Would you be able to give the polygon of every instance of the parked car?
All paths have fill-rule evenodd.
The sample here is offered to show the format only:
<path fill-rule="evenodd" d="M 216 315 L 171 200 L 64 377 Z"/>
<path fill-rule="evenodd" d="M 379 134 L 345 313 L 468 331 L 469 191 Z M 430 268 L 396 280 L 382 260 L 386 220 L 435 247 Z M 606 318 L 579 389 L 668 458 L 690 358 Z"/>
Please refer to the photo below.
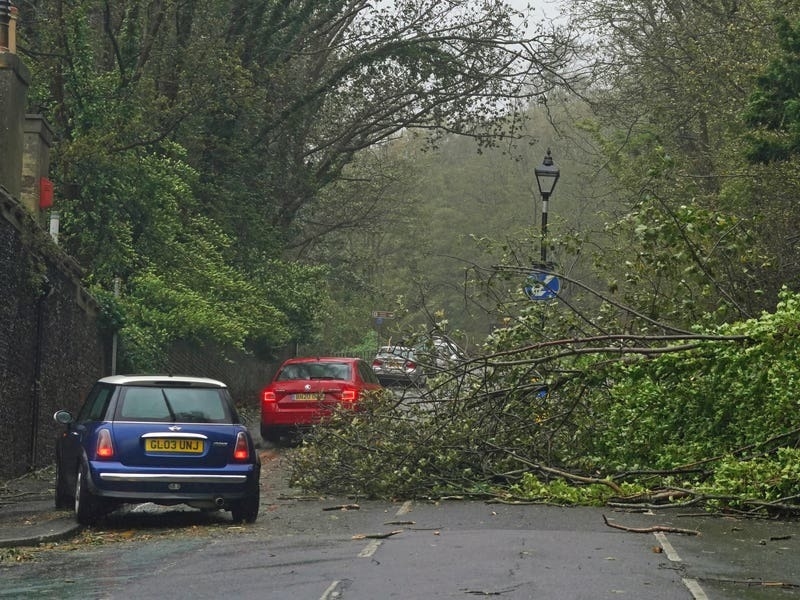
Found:
<path fill-rule="evenodd" d="M 424 386 L 428 378 L 423 367 L 412 348 L 394 345 L 380 347 L 372 363 L 372 368 L 378 379 L 384 385 L 411 385 Z"/>
<path fill-rule="evenodd" d="M 368 393 L 383 390 L 382 386 L 367 362 L 358 358 L 324 357 L 304 357 L 287 359 L 277 371 L 271 382 L 261 392 L 261 435 L 266 441 L 279 442 L 281 438 L 314 425 L 331 414 L 335 406 L 346 406 L 356 408 Z"/>
<path fill-rule="evenodd" d="M 225 384 L 217 380 L 195 377 L 159 376 L 112 376 L 101 379 L 94 385 L 76 417 L 64 409 L 55 413 L 54 419 L 66 427 L 56 443 L 55 505 L 58 509 L 73 506 L 78 523 L 90 524 L 122 504 L 151 502 L 162 505 L 186 504 L 201 509 L 230 510 L 234 521 L 254 522 L 258 514 L 260 498 L 260 460 L 246 426 L 241 422 Z"/>
<path fill-rule="evenodd" d="M 435 337 L 415 347 L 415 355 L 422 364 L 426 372 L 430 375 L 434 375 L 459 363 L 467 359 L 463 350 L 454 342 L 448 339 L 439 337 Z"/>

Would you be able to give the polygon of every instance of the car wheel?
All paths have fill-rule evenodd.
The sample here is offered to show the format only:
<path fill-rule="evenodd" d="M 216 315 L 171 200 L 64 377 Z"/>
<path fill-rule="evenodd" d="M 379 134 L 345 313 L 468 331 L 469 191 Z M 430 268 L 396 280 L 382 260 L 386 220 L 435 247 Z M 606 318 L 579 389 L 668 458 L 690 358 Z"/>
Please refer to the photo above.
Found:
<path fill-rule="evenodd" d="M 242 499 L 235 502 L 231 508 L 232 520 L 237 523 L 245 522 L 246 523 L 253 523 L 257 520 L 260 504 L 260 489 L 257 481 L 253 491 Z"/>
<path fill-rule="evenodd" d="M 82 525 L 93 525 L 97 520 L 99 515 L 98 504 L 94 496 L 88 488 L 88 473 L 86 465 L 82 465 L 78 471 L 74 501 L 75 513 L 77 522 Z"/>
<path fill-rule="evenodd" d="M 63 470 L 60 464 L 60 458 L 56 463 L 55 490 L 55 509 L 67 509 L 71 507 L 74 501 L 72 493 L 69 491 L 67 483 L 64 480 Z"/>

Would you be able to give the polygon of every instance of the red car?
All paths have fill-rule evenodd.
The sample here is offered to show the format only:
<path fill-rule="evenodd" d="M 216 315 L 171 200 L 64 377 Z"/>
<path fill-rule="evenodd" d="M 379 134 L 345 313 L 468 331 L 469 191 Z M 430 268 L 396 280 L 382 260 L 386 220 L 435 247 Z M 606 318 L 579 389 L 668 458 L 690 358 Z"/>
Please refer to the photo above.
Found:
<path fill-rule="evenodd" d="M 363 398 L 365 393 L 383 389 L 371 366 L 362 359 L 331 357 L 288 358 L 280 367 L 271 382 L 261 393 L 261 435 L 264 440 L 278 442 L 281 437 L 316 423 L 330 414 L 334 405 L 349 405 L 354 407 Z"/>

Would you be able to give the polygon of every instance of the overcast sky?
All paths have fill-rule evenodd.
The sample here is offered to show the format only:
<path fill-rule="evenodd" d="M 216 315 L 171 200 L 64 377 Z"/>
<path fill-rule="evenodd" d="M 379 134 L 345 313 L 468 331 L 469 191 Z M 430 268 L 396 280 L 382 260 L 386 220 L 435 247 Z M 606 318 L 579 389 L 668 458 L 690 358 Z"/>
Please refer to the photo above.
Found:
<path fill-rule="evenodd" d="M 559 16 L 562 0 L 506 0 L 507 3 L 518 10 L 524 10 L 529 5 L 535 9 L 533 15 L 533 20 L 537 21 L 544 17 L 549 19 L 554 18 Z"/>

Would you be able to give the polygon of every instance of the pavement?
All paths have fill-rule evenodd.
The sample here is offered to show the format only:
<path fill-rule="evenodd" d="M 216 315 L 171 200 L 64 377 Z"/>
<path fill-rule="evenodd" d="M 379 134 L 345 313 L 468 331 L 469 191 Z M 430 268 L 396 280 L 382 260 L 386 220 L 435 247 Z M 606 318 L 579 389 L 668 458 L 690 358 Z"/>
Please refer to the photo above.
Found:
<path fill-rule="evenodd" d="M 82 528 L 76 521 L 73 512 L 69 510 L 57 510 L 54 506 L 55 466 L 35 470 L 13 480 L 0 481 L 0 548 L 5 547 L 35 546 L 41 543 L 54 542 L 70 538 L 80 532 Z"/>

